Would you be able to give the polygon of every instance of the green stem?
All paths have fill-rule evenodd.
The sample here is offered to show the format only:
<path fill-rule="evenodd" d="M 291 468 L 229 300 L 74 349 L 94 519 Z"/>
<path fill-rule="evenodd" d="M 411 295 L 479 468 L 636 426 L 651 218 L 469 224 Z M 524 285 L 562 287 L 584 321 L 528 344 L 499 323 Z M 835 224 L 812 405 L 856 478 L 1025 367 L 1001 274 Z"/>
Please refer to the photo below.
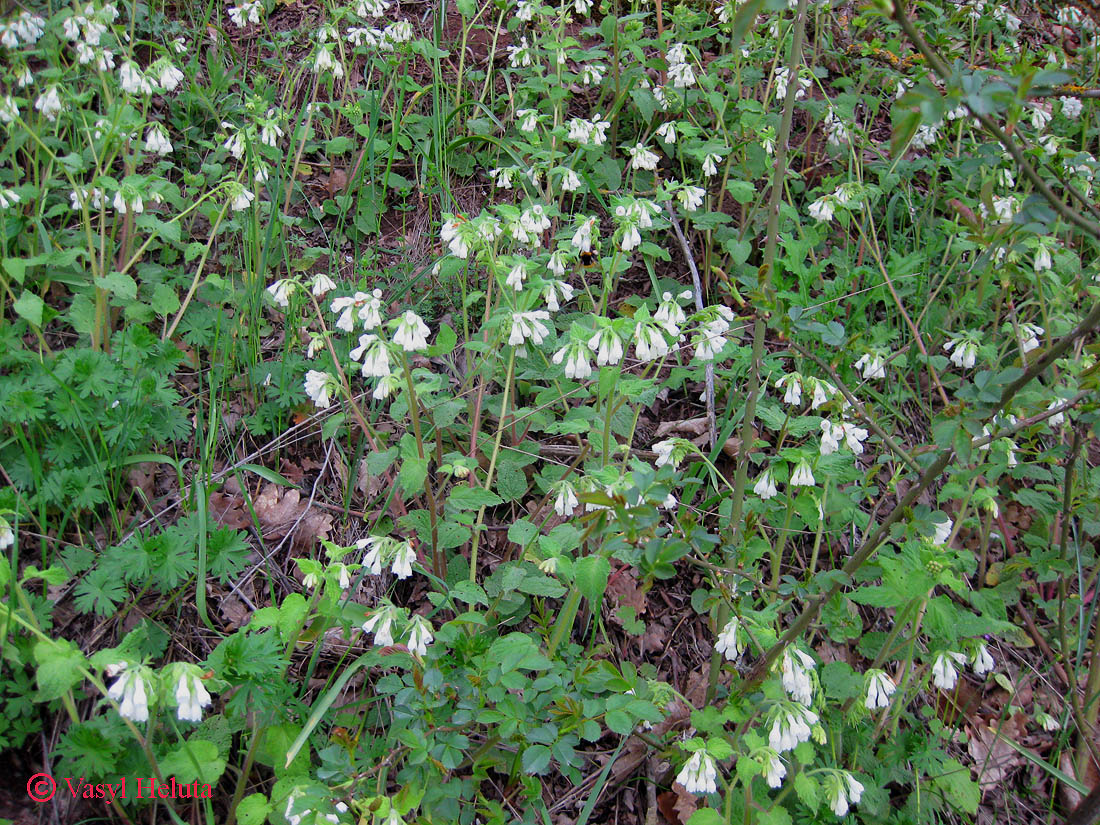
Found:
<path fill-rule="evenodd" d="M 491 490 L 492 483 L 497 461 L 500 453 L 501 442 L 505 426 L 506 413 L 512 386 L 515 360 L 515 348 L 511 347 L 506 373 L 506 382 L 503 394 L 494 445 L 484 486 L 485 490 Z M 485 504 L 479 510 L 471 543 L 470 571 L 469 575 L 471 583 L 476 581 L 477 561 L 480 530 L 484 518 Z"/>

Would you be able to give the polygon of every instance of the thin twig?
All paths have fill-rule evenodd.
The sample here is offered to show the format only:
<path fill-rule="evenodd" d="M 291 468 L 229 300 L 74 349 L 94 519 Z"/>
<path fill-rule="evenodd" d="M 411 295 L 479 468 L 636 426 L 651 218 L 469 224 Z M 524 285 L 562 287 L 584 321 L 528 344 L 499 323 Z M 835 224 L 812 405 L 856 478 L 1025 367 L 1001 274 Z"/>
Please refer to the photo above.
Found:
<path fill-rule="evenodd" d="M 679 241 L 693 279 L 696 308 L 700 313 L 703 309 L 702 284 L 698 269 L 671 202 L 667 202 L 666 206 L 673 229 Z M 707 361 L 705 376 L 706 383 L 705 394 L 706 413 L 709 432 L 709 446 L 712 451 L 716 443 L 717 434 L 715 403 L 714 367 L 713 361 Z"/>

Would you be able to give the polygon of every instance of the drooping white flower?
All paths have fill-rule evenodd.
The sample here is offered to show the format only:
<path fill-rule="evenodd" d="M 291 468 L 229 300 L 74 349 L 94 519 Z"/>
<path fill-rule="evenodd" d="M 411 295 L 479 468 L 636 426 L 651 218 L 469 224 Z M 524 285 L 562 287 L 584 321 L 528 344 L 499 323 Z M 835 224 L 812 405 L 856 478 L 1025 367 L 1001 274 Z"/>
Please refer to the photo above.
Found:
<path fill-rule="evenodd" d="M 289 306 L 290 297 L 296 292 L 298 285 L 296 282 L 290 279 L 278 279 L 266 288 L 266 290 L 276 304 L 281 307 L 285 308 Z"/>
<path fill-rule="evenodd" d="M 311 294 L 316 297 L 322 297 L 329 292 L 337 288 L 335 283 L 326 273 L 319 273 L 314 276 L 311 285 Z"/>
<path fill-rule="evenodd" d="M 1061 111 L 1064 116 L 1070 119 L 1077 119 L 1080 115 L 1083 108 L 1083 104 L 1079 98 L 1070 96 L 1061 96 L 1059 99 L 1061 103 Z"/>
<path fill-rule="evenodd" d="M 108 696 L 120 705 L 119 712 L 121 716 L 135 722 L 144 722 L 148 720 L 148 701 L 144 676 L 141 668 L 126 667 L 108 690 Z"/>
<path fill-rule="evenodd" d="M 251 23 L 257 24 L 260 23 L 260 12 L 263 8 L 261 0 L 243 0 L 238 5 L 230 6 L 228 10 L 228 14 L 231 20 L 237 28 L 242 28 Z"/>
<path fill-rule="evenodd" d="M 694 448 L 691 442 L 681 438 L 673 438 L 662 441 L 653 444 L 652 449 L 657 455 L 654 463 L 658 467 L 669 465 L 675 468 Z"/>
<path fill-rule="evenodd" d="M 820 222 L 827 222 L 833 219 L 836 202 L 836 198 L 832 195 L 825 195 L 812 202 L 808 207 L 808 212 L 811 217 Z"/>
<path fill-rule="evenodd" d="M 399 579 L 404 579 L 409 577 L 413 574 L 412 563 L 417 558 L 411 542 L 407 540 L 399 544 L 395 552 L 391 567 L 391 572 Z"/>
<path fill-rule="evenodd" d="M 363 566 L 373 575 L 381 574 L 383 567 L 383 557 L 386 541 L 383 537 L 368 536 L 355 542 L 358 550 L 368 550 L 362 561 Z"/>
<path fill-rule="evenodd" d="M 775 390 L 784 390 L 784 402 L 796 407 L 801 405 L 802 399 L 802 376 L 796 372 L 791 372 L 783 375 L 775 380 L 774 384 Z"/>
<path fill-rule="evenodd" d="M 805 459 L 800 459 L 790 477 L 790 484 L 793 486 L 814 486 L 816 482 L 809 464 Z"/>
<path fill-rule="evenodd" d="M 119 214 L 126 214 L 129 212 L 136 214 L 143 212 L 143 201 L 140 194 L 131 187 L 127 187 L 125 191 L 121 190 L 117 190 L 111 204 Z"/>
<path fill-rule="evenodd" d="M 550 330 L 544 322 L 550 320 L 550 313 L 544 310 L 512 312 L 511 327 L 508 343 L 511 346 L 523 346 L 529 340 L 536 345 L 541 344 L 549 334 Z"/>
<path fill-rule="evenodd" d="M 580 252 L 590 252 L 592 248 L 594 236 L 594 230 L 598 229 L 598 217 L 581 217 L 578 221 L 576 230 L 571 240 L 571 244 L 573 248 Z"/>
<path fill-rule="evenodd" d="M 362 626 L 362 630 L 366 633 L 374 633 L 374 645 L 388 646 L 393 644 L 392 629 L 395 609 L 391 606 L 387 605 L 378 609 Z"/>
<path fill-rule="evenodd" d="M 522 290 L 527 276 L 527 271 L 525 265 L 521 259 L 510 270 L 505 281 L 505 285 L 512 288 L 518 292 Z"/>
<path fill-rule="evenodd" d="M 812 657 L 797 648 L 788 648 L 784 652 L 781 662 L 781 681 L 784 688 L 793 699 L 803 705 L 810 705 L 812 701 L 812 682 L 810 675 L 816 666 Z"/>
<path fill-rule="evenodd" d="M 174 65 L 167 59 L 164 59 L 155 65 L 155 74 L 158 85 L 166 92 L 173 92 L 183 81 L 186 77 L 181 70 Z"/>
<path fill-rule="evenodd" d="M 1029 323 L 1020 323 L 1018 326 L 1019 330 L 1021 350 L 1026 354 L 1036 349 L 1042 345 L 1038 337 L 1046 334 L 1043 327 Z"/>
<path fill-rule="evenodd" d="M 944 516 L 942 521 L 935 522 L 934 534 L 932 539 L 934 543 L 941 546 L 946 544 L 950 537 L 954 526 L 952 520 Z"/>
<path fill-rule="evenodd" d="M 379 378 L 375 387 L 372 393 L 372 397 L 376 400 L 383 400 L 389 397 L 401 384 L 401 376 L 397 373 L 391 373 L 390 375 Z"/>
<path fill-rule="evenodd" d="M 304 387 L 307 395 L 318 409 L 327 409 L 331 404 L 331 394 L 335 385 L 334 379 L 325 372 L 310 369 L 306 374 Z"/>
<path fill-rule="evenodd" d="M 712 757 L 704 751 L 700 750 L 695 752 L 683 767 L 677 776 L 676 781 L 682 785 L 688 793 L 696 794 L 717 792 L 717 766 Z"/>
<path fill-rule="evenodd" d="M 858 803 L 865 787 L 846 771 L 831 771 L 825 778 L 825 785 L 829 798 L 829 804 L 832 811 L 838 816 L 844 816 L 848 813 L 850 806 Z"/>
<path fill-rule="evenodd" d="M 632 169 L 639 170 L 655 171 L 660 159 L 658 155 L 640 142 L 629 148 L 629 153 L 631 157 L 631 161 L 630 165 Z"/>
<path fill-rule="evenodd" d="M 529 42 L 526 36 L 522 36 L 519 45 L 510 45 L 507 47 L 509 54 L 509 65 L 513 68 L 530 67 L 534 61 L 532 50 Z"/>
<path fill-rule="evenodd" d="M 667 53 L 668 65 L 668 80 L 674 88 L 685 89 L 694 86 L 696 82 L 696 77 L 693 69 L 688 60 L 687 48 L 683 44 L 677 43 L 671 46 Z"/>
<path fill-rule="evenodd" d="M 590 377 L 593 371 L 588 359 L 590 351 L 582 342 L 571 342 L 554 354 L 552 358 L 552 362 L 560 365 L 564 360 L 565 364 L 565 377 L 574 380 L 582 380 Z"/>
<path fill-rule="evenodd" d="M 840 425 L 835 425 L 827 419 L 822 419 L 820 426 L 822 432 L 820 446 L 820 451 L 821 455 L 828 455 L 836 452 L 839 448 L 840 442 L 844 435 L 844 428 Z"/>
<path fill-rule="evenodd" d="M 556 494 L 554 504 L 554 510 L 559 516 L 566 517 L 572 515 L 579 503 L 574 487 L 568 482 L 563 480 L 555 483 Z"/>
<path fill-rule="evenodd" d="M 890 698 L 896 690 L 896 685 L 893 681 L 884 671 L 876 669 L 867 672 L 867 695 L 865 701 L 865 707 L 870 710 L 889 707 Z"/>
<path fill-rule="evenodd" d="M 19 117 L 19 110 L 14 98 L 10 95 L 0 96 L 0 123 L 9 124 Z"/>
<path fill-rule="evenodd" d="M 597 365 L 602 366 L 618 364 L 622 359 L 624 350 L 622 341 L 611 327 L 603 327 L 588 340 L 587 345 L 596 354 Z"/>
<path fill-rule="evenodd" d="M 943 347 L 945 351 L 951 352 L 950 361 L 962 369 L 971 369 L 975 365 L 979 347 L 969 332 L 946 341 Z"/>
<path fill-rule="evenodd" d="M 122 89 L 129 94 L 150 95 L 153 90 L 152 84 L 141 69 L 134 62 L 126 61 L 119 69 L 119 79 Z"/>
<path fill-rule="evenodd" d="M 449 246 L 451 253 L 460 258 L 467 259 L 469 252 L 469 246 L 463 232 L 459 230 L 466 221 L 457 219 L 453 216 L 449 216 L 443 223 L 440 234 L 441 240 Z"/>
<path fill-rule="evenodd" d="M 231 182 L 229 188 L 230 198 L 230 206 L 233 211 L 242 211 L 250 207 L 255 197 L 254 193 L 251 190 L 237 182 Z"/>
<path fill-rule="evenodd" d="M 434 636 L 431 624 L 425 617 L 417 614 L 412 617 L 410 624 L 410 634 L 407 646 L 412 653 L 421 657 L 426 654 L 428 645 L 432 643 Z"/>
<path fill-rule="evenodd" d="M 933 682 L 935 686 L 943 690 L 953 690 L 957 682 L 958 674 L 955 665 L 962 665 L 966 660 L 964 655 L 958 652 L 946 651 L 938 654 L 932 665 Z"/>
<path fill-rule="evenodd" d="M 393 337 L 394 343 L 400 346 L 407 352 L 425 351 L 428 347 L 427 337 L 430 331 L 421 318 L 413 311 L 407 310 L 400 317 L 397 323 L 397 329 Z"/>
<path fill-rule="evenodd" d="M 1051 732 L 1060 730 L 1062 726 L 1058 719 L 1043 710 L 1038 710 L 1035 715 L 1036 721 L 1042 727 L 1044 731 Z"/>
<path fill-rule="evenodd" d="M 573 192 L 578 190 L 582 184 L 581 178 L 571 169 L 564 169 L 563 173 L 562 184 L 562 192 Z"/>
<path fill-rule="evenodd" d="M 654 320 L 662 324 L 669 335 L 676 337 L 680 334 L 680 327 L 686 321 L 686 316 L 678 301 L 671 293 L 666 291 L 662 294 L 662 298 L 653 316 Z M 686 295 L 689 300 L 692 293 L 687 290 Z"/>
<path fill-rule="evenodd" d="M 818 722 L 818 716 L 809 708 L 797 703 L 789 702 L 777 707 L 769 734 L 769 746 L 780 754 L 793 749 L 800 743 L 809 740 L 813 732 L 813 728 Z"/>
<path fill-rule="evenodd" d="M 978 676 L 983 676 L 992 670 L 995 665 L 994 659 L 989 652 L 986 643 L 980 643 L 974 653 L 971 664 L 973 672 Z"/>
<path fill-rule="evenodd" d="M 189 669 L 179 677 L 175 690 L 175 697 L 178 705 L 177 716 L 179 720 L 184 721 L 201 722 L 203 709 L 207 707 L 213 702 L 209 693 L 205 688 L 199 674 Z"/>
<path fill-rule="evenodd" d="M 4 518 L 0 516 L 0 550 L 4 550 L 14 545 L 14 532 L 9 522 Z"/>
<path fill-rule="evenodd" d="M 598 86 L 602 80 L 606 71 L 606 67 L 600 64 L 594 63 L 589 63 L 581 67 L 579 78 L 580 85 L 591 86 Z"/>
<path fill-rule="evenodd" d="M 311 66 L 312 71 L 319 76 L 323 76 L 330 72 L 335 79 L 343 78 L 344 70 L 342 63 L 334 58 L 331 44 L 322 43 L 317 46 Z"/>
<path fill-rule="evenodd" d="M 701 361 L 709 361 L 714 359 L 719 355 L 726 345 L 726 334 L 729 330 L 734 317 L 731 309 L 723 305 L 713 305 L 705 308 L 701 313 L 697 313 L 694 317 L 700 324 L 690 339 L 695 351 L 695 358 Z"/>
<path fill-rule="evenodd" d="M 655 134 L 662 139 L 663 142 L 669 145 L 675 144 L 677 139 L 676 125 L 676 121 L 668 121 L 656 129 Z"/>
<path fill-rule="evenodd" d="M 349 352 L 349 357 L 354 361 L 362 360 L 362 375 L 369 377 L 381 378 L 392 374 L 388 348 L 383 340 L 371 333 L 365 333 L 360 336 L 358 346 Z"/>
<path fill-rule="evenodd" d="M 759 476 L 753 488 L 754 493 L 764 500 L 767 500 L 777 495 L 777 489 L 772 476 L 772 472 L 770 468 L 766 468 L 763 473 Z"/>
<path fill-rule="evenodd" d="M 1052 118 L 1052 113 L 1040 105 L 1033 105 L 1031 109 L 1031 119 L 1033 127 L 1038 131 L 1042 131 L 1049 123 Z"/>
<path fill-rule="evenodd" d="M 866 380 L 886 377 L 885 368 L 885 364 L 881 357 L 876 353 L 864 353 L 853 365 L 853 370 L 862 371 L 862 377 Z"/>
<path fill-rule="evenodd" d="M 835 112 L 832 108 L 826 114 L 823 125 L 827 136 L 827 142 L 831 145 L 839 147 L 847 144 L 850 138 L 850 134 L 847 126 Z"/>
<path fill-rule="evenodd" d="M 771 748 L 761 749 L 761 757 L 763 758 L 764 770 L 764 777 L 768 786 L 774 789 L 780 787 L 783 779 L 787 774 L 787 770 L 783 762 L 777 753 Z"/>
<path fill-rule="evenodd" d="M 689 213 L 697 211 L 703 204 L 706 190 L 701 187 L 689 185 L 684 185 L 676 190 L 675 195 L 681 207 L 684 211 Z"/>
<path fill-rule="evenodd" d="M 146 151 L 150 151 L 162 156 L 168 155 L 173 151 L 173 147 L 168 137 L 167 132 L 163 125 L 159 124 L 155 124 L 148 129 L 144 146 Z"/>
<path fill-rule="evenodd" d="M 867 429 L 859 427 L 848 421 L 843 421 L 840 426 L 843 432 L 845 442 L 849 449 L 857 455 L 863 454 L 863 442 L 869 437 L 869 433 Z"/>
<path fill-rule="evenodd" d="M 704 176 L 711 177 L 717 174 L 718 168 L 717 164 L 723 161 L 723 155 L 716 153 L 707 153 L 704 158 L 702 169 Z"/>
<path fill-rule="evenodd" d="M 715 645 L 715 650 L 722 655 L 729 661 L 736 661 L 744 651 L 744 644 L 741 638 L 741 622 L 736 616 L 731 618 L 718 636 Z"/>
<path fill-rule="evenodd" d="M 1052 269 L 1052 256 L 1049 247 L 1045 244 L 1039 244 L 1036 249 L 1033 264 L 1033 268 L 1036 273 Z"/>
<path fill-rule="evenodd" d="M 646 363 L 666 356 L 669 352 L 669 346 L 661 327 L 654 321 L 645 322 L 639 321 L 635 327 L 634 341 L 637 358 L 642 362 Z"/>
<path fill-rule="evenodd" d="M 34 105 L 34 109 L 38 111 L 51 122 L 55 121 L 58 115 L 63 110 L 63 105 L 56 85 L 51 85 L 41 94 L 37 98 Z"/>
<path fill-rule="evenodd" d="M 381 311 L 382 307 L 382 290 L 376 287 L 370 294 L 360 293 L 356 294 L 358 310 L 357 315 L 364 329 L 369 331 L 379 327 L 382 323 Z"/>
<path fill-rule="evenodd" d="M 565 281 L 558 279 L 550 279 L 545 282 L 542 292 L 542 296 L 546 300 L 548 310 L 552 312 L 557 312 L 560 308 L 562 302 L 567 302 L 572 299 L 575 291 L 573 287 Z"/>
<path fill-rule="evenodd" d="M 810 377 L 806 379 L 812 390 L 811 410 L 816 409 L 828 402 L 829 398 L 837 392 L 836 387 L 830 383 L 821 379 Z"/>

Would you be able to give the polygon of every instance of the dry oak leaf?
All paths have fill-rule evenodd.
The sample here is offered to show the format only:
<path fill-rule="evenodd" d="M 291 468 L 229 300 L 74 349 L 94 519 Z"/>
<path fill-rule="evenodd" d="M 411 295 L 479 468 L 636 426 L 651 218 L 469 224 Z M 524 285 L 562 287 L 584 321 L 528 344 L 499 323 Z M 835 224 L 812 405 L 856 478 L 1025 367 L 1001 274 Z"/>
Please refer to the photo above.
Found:
<path fill-rule="evenodd" d="M 1003 783 L 1015 769 L 1024 763 L 1024 757 L 1007 742 L 1002 737 L 1015 737 L 1017 733 L 1016 727 L 1011 719 L 1002 724 L 996 723 L 1000 728 L 999 733 L 996 727 L 991 727 L 981 722 L 971 729 L 968 744 L 968 749 L 978 773 L 978 780 L 980 788 L 983 793 Z"/>
<path fill-rule="evenodd" d="M 296 489 L 284 489 L 270 482 L 253 501 L 254 508 L 265 538 L 281 539 L 295 529 L 295 542 L 300 545 L 307 545 L 316 540 L 327 539 L 332 527 L 332 517 L 317 510 L 309 511 L 306 502 L 301 501 L 300 492 Z"/>

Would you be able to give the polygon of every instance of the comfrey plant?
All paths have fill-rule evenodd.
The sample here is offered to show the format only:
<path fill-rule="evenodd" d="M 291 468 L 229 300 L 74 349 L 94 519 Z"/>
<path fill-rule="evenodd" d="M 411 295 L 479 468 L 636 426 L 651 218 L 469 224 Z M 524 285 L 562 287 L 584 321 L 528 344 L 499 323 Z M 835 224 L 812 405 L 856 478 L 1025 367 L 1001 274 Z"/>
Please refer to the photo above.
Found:
<path fill-rule="evenodd" d="M 249 0 L 219 5 L 203 29 L 180 39 L 105 3 L 13 15 L 2 27 L 0 219 L 4 226 L 0 404 L 0 549 L 6 646 L 0 738 L 21 745 L 38 724 L 16 699 L 31 693 L 70 720 L 52 756 L 58 772 L 115 778 L 142 771 L 221 787 L 226 816 L 245 823 L 593 821 L 622 786 L 671 793 L 684 822 L 931 821 L 974 816 L 982 791 L 963 739 L 989 722 L 960 711 L 973 691 L 1018 723 L 1030 711 L 1036 734 L 1087 728 L 1088 709 L 1046 694 L 1021 713 L 1014 679 L 1043 665 L 1022 655 L 1015 610 L 1074 685 L 1100 685 L 1074 654 L 1093 641 L 1065 605 L 1094 578 L 1097 477 L 1083 457 L 1095 414 L 1093 218 L 1067 210 L 1095 190 L 1090 100 L 1015 50 L 1015 15 L 970 4 L 942 16 L 997 78 L 943 71 L 901 7 L 860 17 L 863 39 L 840 55 L 800 2 L 761 7 L 753 25 L 732 3 L 618 9 L 589 2 L 456 3 L 453 18 L 416 19 L 384 0 L 324 8 L 310 31 L 286 30 L 283 5 Z M 49 606 L 70 580 L 76 613 L 137 622 L 96 654 L 55 635 Z M 198 805 L 127 811 L 129 817 L 214 822 L 224 811 Z M 923 60 L 871 45 L 913 43 Z M 402 261 L 390 254 L 391 235 L 410 235 Z M 249 71 L 223 69 L 241 43 Z M 620 799 L 638 820 L 648 793 Z M 141 478 L 142 465 L 166 467 L 175 478 Z M 167 519 L 163 496 L 189 511 Z M 285 89 L 266 70 L 290 66 Z M 328 526 L 303 537 L 319 510 Z"/>

